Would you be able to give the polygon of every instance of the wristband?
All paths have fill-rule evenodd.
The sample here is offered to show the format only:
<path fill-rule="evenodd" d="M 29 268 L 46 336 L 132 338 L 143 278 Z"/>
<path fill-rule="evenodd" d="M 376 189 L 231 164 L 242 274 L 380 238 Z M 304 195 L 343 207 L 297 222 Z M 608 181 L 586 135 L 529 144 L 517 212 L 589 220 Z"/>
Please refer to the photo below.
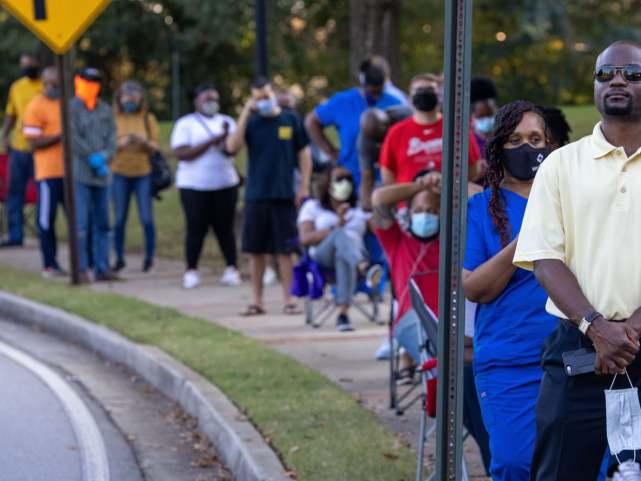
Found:
<path fill-rule="evenodd" d="M 579 323 L 578 328 L 583 335 L 587 335 L 587 332 L 593 321 L 599 317 L 603 317 L 600 313 L 594 310 L 584 316 Z"/>

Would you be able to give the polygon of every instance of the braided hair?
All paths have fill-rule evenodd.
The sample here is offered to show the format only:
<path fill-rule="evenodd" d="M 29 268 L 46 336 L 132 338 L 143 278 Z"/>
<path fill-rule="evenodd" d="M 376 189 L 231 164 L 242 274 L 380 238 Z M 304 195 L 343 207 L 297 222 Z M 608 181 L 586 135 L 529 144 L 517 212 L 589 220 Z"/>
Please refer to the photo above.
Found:
<path fill-rule="evenodd" d="M 539 108 L 529 101 L 518 100 L 505 105 L 497 111 L 494 130 L 487 146 L 487 157 L 488 167 L 485 180 L 486 185 L 493 190 L 489 205 L 489 212 L 493 223 L 500 236 L 501 244 L 504 248 L 510 241 L 512 232 L 505 205 L 505 201 L 500 191 L 500 187 L 504 178 L 504 170 L 503 147 L 519 124 L 525 113 L 532 112 L 540 116 L 545 123 L 543 114 Z"/>

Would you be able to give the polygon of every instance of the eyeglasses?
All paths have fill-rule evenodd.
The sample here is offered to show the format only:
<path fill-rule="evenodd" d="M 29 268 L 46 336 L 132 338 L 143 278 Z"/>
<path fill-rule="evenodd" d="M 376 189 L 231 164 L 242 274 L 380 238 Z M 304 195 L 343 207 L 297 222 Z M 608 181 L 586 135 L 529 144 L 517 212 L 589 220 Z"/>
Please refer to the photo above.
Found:
<path fill-rule="evenodd" d="M 621 72 L 626 81 L 635 82 L 641 81 L 641 65 L 633 64 L 621 66 L 609 65 L 605 65 L 601 66 L 595 71 L 594 76 L 595 80 L 601 83 L 608 82 L 614 79 L 617 73 Z"/>

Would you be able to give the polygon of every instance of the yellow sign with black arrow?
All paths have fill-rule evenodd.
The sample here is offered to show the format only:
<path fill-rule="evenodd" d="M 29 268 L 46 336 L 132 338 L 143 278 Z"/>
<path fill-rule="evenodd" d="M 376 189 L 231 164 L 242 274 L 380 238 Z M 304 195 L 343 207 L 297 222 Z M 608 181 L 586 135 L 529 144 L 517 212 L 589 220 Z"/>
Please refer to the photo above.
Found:
<path fill-rule="evenodd" d="M 4 7 L 33 33 L 47 45 L 57 54 L 65 54 L 73 44 L 87 29 L 101 12 L 110 4 L 112 0 L 0 0 L 0 4 Z"/>

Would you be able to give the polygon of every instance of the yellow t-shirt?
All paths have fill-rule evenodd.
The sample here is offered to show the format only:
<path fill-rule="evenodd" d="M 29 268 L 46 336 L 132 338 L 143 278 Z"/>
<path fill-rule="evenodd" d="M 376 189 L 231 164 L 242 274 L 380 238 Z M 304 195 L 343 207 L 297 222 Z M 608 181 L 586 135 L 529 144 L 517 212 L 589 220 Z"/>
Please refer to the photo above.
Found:
<path fill-rule="evenodd" d="M 43 85 L 40 79 L 33 80 L 27 77 L 21 77 L 12 84 L 10 88 L 7 105 L 5 111 L 6 115 L 16 116 L 16 123 L 12 133 L 11 143 L 11 147 L 17 150 L 26 151 L 32 151 L 23 133 L 23 118 L 28 105 L 43 89 Z"/>
<path fill-rule="evenodd" d="M 61 123 L 60 100 L 56 100 L 50 99 L 44 95 L 39 95 L 28 104 L 23 121 L 23 132 L 26 138 L 34 137 L 59 135 L 61 132 Z M 60 142 L 44 149 L 39 149 L 34 151 L 34 159 L 35 179 L 39 180 L 55 178 L 59 178 L 64 176 L 64 160 L 62 143 Z"/>
<path fill-rule="evenodd" d="M 135 177 L 147 175 L 151 172 L 151 166 L 149 160 L 149 153 L 137 147 L 128 147 L 118 151 L 113 161 L 110 166 L 112 171 L 117 174 L 128 177 Z M 131 134 L 136 134 L 148 140 L 158 141 L 159 137 L 159 130 L 158 123 L 155 116 L 151 113 L 147 113 L 148 127 L 148 133 L 145 127 L 144 115 L 140 113 L 138 114 L 119 114 L 115 117 L 118 138 L 124 137 Z"/>

